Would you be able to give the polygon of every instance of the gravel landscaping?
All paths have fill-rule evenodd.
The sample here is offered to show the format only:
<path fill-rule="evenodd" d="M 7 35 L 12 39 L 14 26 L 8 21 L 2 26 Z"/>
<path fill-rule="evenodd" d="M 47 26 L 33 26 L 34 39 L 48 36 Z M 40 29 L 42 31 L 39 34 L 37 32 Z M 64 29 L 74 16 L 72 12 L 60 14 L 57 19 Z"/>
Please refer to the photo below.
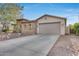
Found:
<path fill-rule="evenodd" d="M 78 56 L 79 54 L 79 36 L 71 35 L 64 35 L 66 36 L 61 36 L 59 39 L 51 49 L 48 54 L 48 56 Z"/>
<path fill-rule="evenodd" d="M 29 34 L 16 33 L 0 33 L 0 41 L 2 41 L 12 39 L 22 37 L 29 36 Z"/>

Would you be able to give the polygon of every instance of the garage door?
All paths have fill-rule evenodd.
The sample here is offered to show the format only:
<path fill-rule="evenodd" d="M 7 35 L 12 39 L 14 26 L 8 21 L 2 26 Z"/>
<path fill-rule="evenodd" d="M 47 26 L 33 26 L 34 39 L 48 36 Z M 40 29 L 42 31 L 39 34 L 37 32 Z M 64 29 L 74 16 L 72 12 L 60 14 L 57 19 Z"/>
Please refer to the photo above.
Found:
<path fill-rule="evenodd" d="M 45 23 L 39 24 L 39 33 L 42 34 L 55 34 L 53 35 L 57 34 L 60 34 L 60 23 L 58 22 L 56 23 Z"/>

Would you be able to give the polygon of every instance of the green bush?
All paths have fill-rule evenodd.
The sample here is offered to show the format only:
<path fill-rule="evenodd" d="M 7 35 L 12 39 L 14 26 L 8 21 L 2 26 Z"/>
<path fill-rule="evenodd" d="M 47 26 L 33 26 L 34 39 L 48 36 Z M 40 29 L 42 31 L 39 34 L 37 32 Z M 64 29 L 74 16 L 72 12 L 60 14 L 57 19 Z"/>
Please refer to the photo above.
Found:
<path fill-rule="evenodd" d="M 75 30 L 74 29 L 74 25 L 69 25 L 71 35 L 72 34 L 76 34 Z"/>
<path fill-rule="evenodd" d="M 79 37 L 79 29 L 76 30 L 76 35 L 78 35 Z"/>
<path fill-rule="evenodd" d="M 74 23 L 76 24 L 70 25 L 70 33 L 73 34 L 79 35 L 79 23 Z"/>
<path fill-rule="evenodd" d="M 8 27 L 7 29 L 3 29 L 2 32 L 8 32 L 9 31 Z"/>

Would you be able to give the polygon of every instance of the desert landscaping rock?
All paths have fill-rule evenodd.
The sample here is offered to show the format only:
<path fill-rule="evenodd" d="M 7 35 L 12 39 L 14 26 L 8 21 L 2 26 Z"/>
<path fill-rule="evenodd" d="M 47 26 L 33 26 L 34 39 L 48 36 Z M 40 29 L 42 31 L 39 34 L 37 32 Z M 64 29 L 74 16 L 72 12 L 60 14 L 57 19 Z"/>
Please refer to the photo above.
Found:
<path fill-rule="evenodd" d="M 79 37 L 77 36 L 71 35 L 67 35 L 65 36 L 61 36 L 54 46 L 52 48 L 48 54 L 48 56 L 77 56 L 79 52 Z"/>

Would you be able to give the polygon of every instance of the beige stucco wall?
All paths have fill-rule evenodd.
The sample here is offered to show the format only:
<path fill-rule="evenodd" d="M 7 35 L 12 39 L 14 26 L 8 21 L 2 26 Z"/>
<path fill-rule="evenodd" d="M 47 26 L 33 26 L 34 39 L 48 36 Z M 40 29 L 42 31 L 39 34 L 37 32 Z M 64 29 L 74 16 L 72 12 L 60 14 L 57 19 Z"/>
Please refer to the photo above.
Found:
<path fill-rule="evenodd" d="M 37 29 L 37 33 L 39 33 L 39 23 L 45 23 L 56 22 L 60 22 L 60 27 L 61 27 L 60 31 L 61 29 L 60 34 L 63 35 L 65 34 L 65 20 L 60 18 L 52 17 L 46 16 L 38 20 L 38 22 L 37 26 L 38 24 Z"/>
<path fill-rule="evenodd" d="M 24 34 L 35 34 L 36 32 L 36 22 L 35 21 L 31 22 L 24 20 L 20 20 L 22 21 L 17 21 L 17 25 L 19 29 L 20 32 Z"/>
<path fill-rule="evenodd" d="M 33 23 L 25 23 L 21 24 L 21 31 L 22 33 L 31 34 L 35 34 L 36 32 L 36 23 L 32 22 Z M 31 24 L 31 25 L 30 26 L 30 24 Z M 26 25 L 26 26 L 25 27 L 25 25 Z"/>

